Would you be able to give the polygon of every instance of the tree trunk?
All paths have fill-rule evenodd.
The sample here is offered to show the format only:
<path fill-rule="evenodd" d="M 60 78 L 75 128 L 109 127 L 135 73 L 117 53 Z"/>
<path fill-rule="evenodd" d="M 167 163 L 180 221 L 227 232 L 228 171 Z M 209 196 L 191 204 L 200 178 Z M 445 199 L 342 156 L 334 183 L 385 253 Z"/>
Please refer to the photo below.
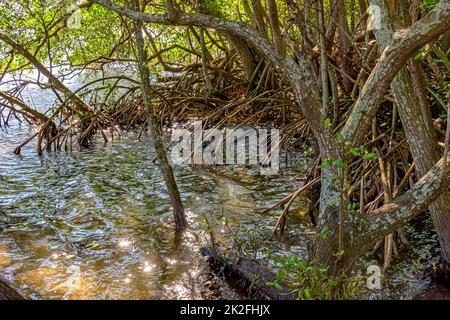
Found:
<path fill-rule="evenodd" d="M 253 13 L 253 19 L 255 23 L 257 29 L 265 36 L 267 35 L 266 25 L 265 21 L 264 10 L 261 4 L 260 0 L 251 0 L 251 4 Z"/>
<path fill-rule="evenodd" d="M 450 30 L 445 33 L 444 33 L 442 41 L 442 49 L 445 53 L 446 52 L 450 49 Z"/>
<path fill-rule="evenodd" d="M 166 0 L 166 6 L 168 17 L 168 19 L 172 21 L 176 19 L 176 10 L 174 0 Z"/>
<path fill-rule="evenodd" d="M 393 78 L 409 59 L 414 52 L 427 43 L 437 38 L 438 36 L 447 31 L 450 25 L 450 1 L 442 0 L 428 14 L 408 28 L 394 34 L 395 41 L 388 47 L 383 52 L 377 63 L 363 87 L 359 97 L 354 106 L 348 120 L 341 132 L 344 138 L 355 146 L 359 146 L 366 137 L 369 128 L 381 102 Z"/>
<path fill-rule="evenodd" d="M 143 98 L 147 114 L 147 118 L 150 123 L 150 128 L 152 133 L 154 146 L 158 161 L 161 168 L 171 201 L 176 227 L 179 231 L 187 227 L 187 222 L 181 198 L 171 166 L 168 160 L 164 145 L 162 139 L 158 121 L 154 110 L 154 106 L 151 101 L 151 92 L 149 71 L 146 65 L 147 58 L 144 43 L 142 27 L 142 22 L 134 20 L 134 24 L 140 74 L 141 76 L 141 85 Z M 133 5 L 135 10 L 139 7 L 138 0 L 133 0 Z"/>
<path fill-rule="evenodd" d="M 341 66 L 341 75 L 343 87 L 342 89 L 347 93 L 350 93 L 353 87 L 353 84 L 349 77 L 353 77 L 352 56 L 351 50 L 350 36 L 349 29 L 347 21 L 347 14 L 344 1 L 339 1 L 338 6 L 338 23 L 339 49 L 339 54 Z"/>
<path fill-rule="evenodd" d="M 317 0 L 316 5 L 316 14 L 318 22 L 318 27 L 320 47 L 320 59 L 321 61 L 320 66 L 321 76 L 322 98 L 322 108 L 321 112 L 324 118 L 327 118 L 328 110 L 328 102 L 329 96 L 328 79 L 327 64 L 328 66 L 327 51 L 326 36 L 325 31 L 323 7 L 323 0 Z"/>
<path fill-rule="evenodd" d="M 432 127 L 431 114 L 422 112 L 422 110 L 428 109 L 428 105 L 420 105 L 420 101 L 426 103 L 423 98 L 416 95 L 413 83 L 405 66 L 394 79 L 391 85 L 397 104 L 400 118 L 402 122 L 411 152 L 420 177 L 424 175 L 440 158 L 438 148 Z M 429 208 L 441 246 L 443 257 L 450 262 L 450 196 L 445 192 L 430 204 Z M 378 41 L 381 52 L 390 44 L 394 31 L 391 21 L 386 20 L 381 22 L 383 27 L 374 31 Z M 379 6 L 382 11 L 386 11 L 383 0 L 372 0 L 372 3 Z M 388 13 L 381 16 L 388 18 Z M 390 4 L 394 6 L 395 2 Z"/>
<path fill-rule="evenodd" d="M 271 27 L 274 44 L 276 53 L 281 60 L 285 56 L 285 45 L 283 37 L 281 31 L 277 5 L 275 0 L 267 0 L 267 4 L 269 13 L 269 19 Z"/>
<path fill-rule="evenodd" d="M 17 111 L 30 118 L 35 122 L 39 124 L 45 123 L 50 121 L 50 119 L 44 114 L 28 106 L 28 105 L 18 98 L 11 95 L 6 92 L 2 91 L 0 91 L 0 97 L 8 101 L 13 104 L 17 105 L 22 109 Z"/>
<path fill-rule="evenodd" d="M 209 94 L 213 93 L 214 89 L 213 85 L 210 78 L 209 77 L 208 71 L 207 50 L 204 37 L 204 28 L 200 27 L 199 39 L 201 50 L 201 57 L 202 71 L 204 80 L 208 93 Z"/>
<path fill-rule="evenodd" d="M 339 213 L 335 208 L 327 213 L 333 215 L 326 224 L 328 232 L 324 232 L 323 227 L 317 229 L 318 234 L 314 239 L 311 258 L 329 267 L 330 274 L 338 275 L 343 272 L 348 272 L 359 257 L 372 247 L 379 240 L 394 232 L 422 212 L 439 196 L 443 193 L 448 185 L 449 174 L 450 174 L 449 160 L 446 161 L 448 165 L 444 166 L 444 159 L 441 159 L 409 190 L 399 196 L 391 202 L 363 216 L 360 216 L 355 224 L 347 224 L 344 228 L 344 233 L 345 247 L 342 255 L 338 257 L 338 234 L 336 226 Z M 445 174 L 445 179 L 441 179 L 443 171 Z M 350 234 L 353 234 L 354 238 L 350 241 Z"/>
<path fill-rule="evenodd" d="M 320 205 L 318 221 L 316 229 L 316 234 L 309 249 L 309 258 L 331 268 L 329 271 L 334 274 L 339 273 L 343 268 L 341 260 L 338 256 L 338 252 L 346 249 L 342 248 L 343 243 L 339 243 L 342 235 L 340 231 L 341 227 L 340 214 L 340 201 L 341 193 L 339 189 L 339 175 L 338 168 L 322 168 L 321 177 L 321 182 Z"/>
<path fill-rule="evenodd" d="M 226 32 L 225 35 L 227 39 L 231 44 L 236 51 L 242 64 L 244 72 L 245 78 L 248 82 L 251 79 L 256 67 L 255 58 L 253 54 L 251 49 L 245 41 Z"/>

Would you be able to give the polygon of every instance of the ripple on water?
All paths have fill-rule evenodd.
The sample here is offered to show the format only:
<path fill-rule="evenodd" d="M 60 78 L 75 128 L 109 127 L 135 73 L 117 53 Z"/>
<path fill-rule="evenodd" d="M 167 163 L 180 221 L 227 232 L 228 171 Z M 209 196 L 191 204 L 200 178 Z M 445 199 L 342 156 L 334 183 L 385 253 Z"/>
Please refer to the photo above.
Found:
<path fill-rule="evenodd" d="M 197 278 L 204 266 L 197 251 L 207 237 L 204 227 L 202 214 L 206 215 L 221 236 L 226 235 L 217 216 L 226 215 L 232 227 L 261 226 L 269 235 L 273 219 L 264 220 L 252 210 L 287 195 L 285 187 L 290 174 L 270 179 L 258 175 L 244 168 L 231 171 L 227 169 L 207 170 L 176 167 L 175 171 L 186 207 L 190 228 L 180 239 L 173 234 L 171 210 L 163 179 L 155 163 L 150 137 L 137 142 L 135 133 L 124 134 L 121 139 L 106 145 L 99 143 L 89 149 L 71 153 L 57 152 L 37 158 L 33 142 L 23 148 L 21 157 L 12 153 L 13 148 L 29 136 L 31 129 L 12 125 L 7 131 L 0 131 L 0 170 L 2 182 L 0 186 L 0 243 L 0 271 L 30 298 L 65 299 L 95 299 L 201 298 L 201 285 Z"/>

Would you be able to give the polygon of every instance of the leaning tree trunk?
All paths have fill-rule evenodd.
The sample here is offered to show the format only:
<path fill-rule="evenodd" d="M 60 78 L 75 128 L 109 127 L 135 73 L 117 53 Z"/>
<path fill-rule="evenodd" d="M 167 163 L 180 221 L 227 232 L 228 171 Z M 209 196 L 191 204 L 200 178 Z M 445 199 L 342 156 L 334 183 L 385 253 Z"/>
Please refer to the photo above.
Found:
<path fill-rule="evenodd" d="M 318 231 L 312 245 L 310 258 L 318 261 L 325 265 L 330 266 L 332 274 L 336 274 L 349 268 L 363 251 L 361 248 L 367 248 L 372 244 L 375 238 L 362 239 L 359 251 L 348 245 L 348 241 L 343 241 L 350 232 L 349 225 L 344 225 L 345 219 L 339 207 L 339 190 L 336 186 L 339 176 L 336 170 L 329 169 L 328 172 L 322 172 L 322 188 L 320 202 L 321 207 L 318 226 Z M 394 79 L 391 86 L 398 102 L 400 115 L 412 153 L 417 165 L 420 176 L 424 176 L 436 163 L 439 159 L 439 152 L 432 132 L 429 130 L 431 119 L 425 116 L 419 104 L 406 69 L 404 67 Z M 432 201 L 424 199 L 428 204 L 421 208 L 429 207 L 443 251 L 443 256 L 448 260 L 450 249 L 450 212 L 449 208 L 450 198 L 447 192 L 436 193 Z M 389 35 L 379 33 L 388 29 L 384 26 L 381 30 L 377 30 L 382 51 L 391 43 L 393 32 Z M 396 223 L 394 216 L 391 221 L 386 221 L 386 227 Z M 373 0 L 372 3 L 381 7 L 380 0 Z M 416 207 L 410 213 L 418 214 L 420 210 Z M 390 17 L 385 13 L 384 18 Z M 381 233 L 375 236 L 381 237 Z"/>
<path fill-rule="evenodd" d="M 441 159 L 409 190 L 405 192 L 389 203 L 365 215 L 363 220 L 358 221 L 355 223 L 348 223 L 343 227 L 344 243 L 345 246 L 341 256 L 339 253 L 339 232 L 335 226 L 340 224 L 337 221 L 338 214 L 337 210 L 328 209 L 328 214 L 334 215 L 334 217 L 328 216 L 327 224 L 321 224 L 328 226 L 326 234 L 323 228 L 318 230 L 318 234 L 315 239 L 311 259 L 318 261 L 329 268 L 329 273 L 335 275 L 350 271 L 353 264 L 379 240 L 394 232 L 426 209 L 441 194 L 447 190 L 450 171 L 449 159 Z M 354 237 L 349 236 L 353 234 Z"/>
<path fill-rule="evenodd" d="M 135 20 L 134 24 L 137 50 L 138 54 L 138 61 L 141 78 L 141 86 L 144 103 L 146 108 L 147 116 L 152 134 L 154 146 L 158 161 L 162 171 L 166 185 L 171 201 L 176 227 L 179 230 L 185 229 L 187 225 L 184 208 L 174 175 L 166 153 L 158 122 L 151 99 L 150 77 L 148 67 L 146 66 L 147 56 L 144 46 L 143 31 L 143 25 L 141 21 Z M 139 7 L 138 0 L 133 0 L 133 6 L 136 11 Z"/>
<path fill-rule="evenodd" d="M 23 101 L 16 97 L 11 95 L 8 93 L 4 91 L 0 91 L 0 98 L 1 98 L 9 102 L 13 105 L 16 105 L 21 108 L 18 110 L 12 107 L 8 107 L 10 108 L 14 111 L 16 111 L 27 117 L 31 119 L 36 123 L 45 123 L 51 121 L 49 117 L 42 113 L 30 107 Z"/>

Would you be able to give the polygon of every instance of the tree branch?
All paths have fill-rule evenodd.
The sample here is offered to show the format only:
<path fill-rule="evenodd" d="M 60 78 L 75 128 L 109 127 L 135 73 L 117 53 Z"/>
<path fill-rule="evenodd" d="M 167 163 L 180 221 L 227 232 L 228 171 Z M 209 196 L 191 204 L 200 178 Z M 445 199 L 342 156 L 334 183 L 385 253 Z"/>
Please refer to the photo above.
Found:
<path fill-rule="evenodd" d="M 346 255 L 349 259 L 356 258 L 360 256 L 380 239 L 394 232 L 427 208 L 442 192 L 447 192 L 450 170 L 447 160 L 446 174 L 443 180 L 442 171 L 444 167 L 444 160 L 443 158 L 431 168 L 412 188 L 398 197 L 390 203 L 383 206 L 373 211 L 368 215 L 367 222 L 357 234 L 357 238 L 349 249 Z"/>
<path fill-rule="evenodd" d="M 442 0 L 428 14 L 408 28 L 396 32 L 393 37 L 391 45 L 386 47 L 368 79 L 365 84 L 349 118 L 342 132 L 344 138 L 355 146 L 360 145 L 365 138 L 368 130 L 382 100 L 391 82 L 395 76 L 408 60 L 420 47 L 433 40 L 445 32 L 450 28 L 450 1 L 446 0 Z"/>

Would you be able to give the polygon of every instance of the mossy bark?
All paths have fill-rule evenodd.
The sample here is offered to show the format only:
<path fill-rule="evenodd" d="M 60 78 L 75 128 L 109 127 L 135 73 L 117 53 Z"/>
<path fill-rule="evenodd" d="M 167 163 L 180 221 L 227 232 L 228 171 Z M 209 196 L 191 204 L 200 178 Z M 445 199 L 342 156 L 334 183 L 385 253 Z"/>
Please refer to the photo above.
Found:
<path fill-rule="evenodd" d="M 152 90 L 150 84 L 150 77 L 148 68 L 145 63 L 147 60 L 146 52 L 144 47 L 143 28 L 142 22 L 136 19 L 134 23 L 136 43 L 138 54 L 139 69 L 141 77 L 141 84 L 144 102 L 146 108 L 147 116 L 153 138 L 153 142 L 158 161 L 160 166 L 171 201 L 176 228 L 179 230 L 185 229 L 187 225 L 184 208 L 171 165 L 170 165 L 161 135 L 161 131 L 159 125 L 151 98 L 151 94 Z M 138 0 L 133 0 L 133 5 L 135 10 L 139 7 Z"/>

